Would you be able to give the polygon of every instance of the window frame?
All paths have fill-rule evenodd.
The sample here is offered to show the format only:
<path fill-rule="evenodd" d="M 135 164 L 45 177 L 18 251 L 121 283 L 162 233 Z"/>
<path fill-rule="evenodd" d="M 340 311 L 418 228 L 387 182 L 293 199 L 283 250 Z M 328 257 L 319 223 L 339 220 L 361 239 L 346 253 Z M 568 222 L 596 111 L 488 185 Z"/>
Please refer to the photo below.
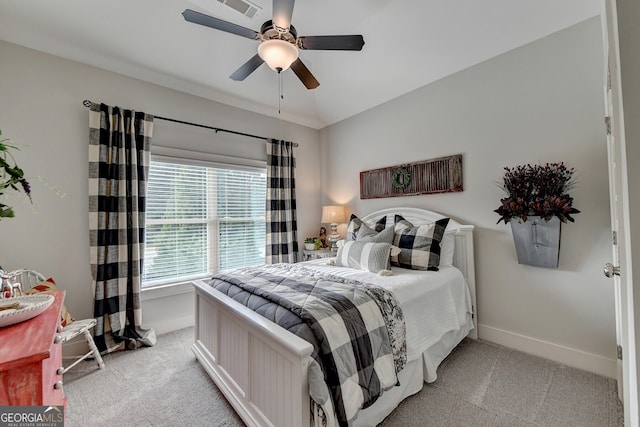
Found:
<path fill-rule="evenodd" d="M 152 148 L 149 161 L 149 168 L 152 161 L 165 162 L 213 168 L 239 170 L 254 172 L 261 172 L 266 174 L 267 168 L 266 160 L 241 158 L 187 150 L 156 146 Z M 219 270 L 219 246 L 212 244 L 211 240 L 220 229 L 220 222 L 218 218 L 207 218 L 204 222 L 207 228 L 207 245 L 211 249 L 207 265 L 212 266 L 214 270 L 204 274 L 195 274 L 178 278 L 158 279 L 141 282 L 142 290 L 164 289 L 175 286 L 182 286 L 193 281 L 208 278 L 214 272 Z M 152 220 L 145 218 L 145 229 L 150 225 L 166 223 L 161 220 Z M 264 220 L 266 225 L 266 216 Z"/>

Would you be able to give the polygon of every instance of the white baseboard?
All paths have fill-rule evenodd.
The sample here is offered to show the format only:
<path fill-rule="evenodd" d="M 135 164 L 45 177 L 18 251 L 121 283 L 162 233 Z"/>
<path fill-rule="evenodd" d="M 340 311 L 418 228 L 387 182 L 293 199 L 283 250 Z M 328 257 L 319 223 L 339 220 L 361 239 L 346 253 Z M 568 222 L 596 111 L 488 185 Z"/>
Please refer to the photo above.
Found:
<path fill-rule="evenodd" d="M 154 330 L 157 335 L 161 335 L 172 332 L 189 327 L 195 326 L 195 318 L 192 312 L 190 315 L 179 317 L 174 317 L 168 318 L 164 321 L 156 319 L 151 326 Z"/>
<path fill-rule="evenodd" d="M 611 359 L 598 355 L 567 347 L 488 326 L 479 324 L 478 329 L 479 338 L 488 341 L 530 354 L 548 359 L 562 364 L 584 370 L 608 377 L 612 378 L 616 378 L 617 364 L 615 359 Z"/>
<path fill-rule="evenodd" d="M 177 318 L 168 318 L 164 321 L 158 321 L 154 322 L 153 327 L 156 335 L 160 335 L 172 332 L 189 327 L 195 326 L 195 320 L 193 314 L 189 315 Z M 63 358 L 75 358 L 88 352 L 89 348 L 84 339 L 79 339 L 63 345 Z"/>
<path fill-rule="evenodd" d="M 89 348 L 87 344 L 84 339 L 80 338 L 72 342 L 66 343 L 63 347 L 63 358 L 75 358 L 79 356 L 88 352 Z"/>

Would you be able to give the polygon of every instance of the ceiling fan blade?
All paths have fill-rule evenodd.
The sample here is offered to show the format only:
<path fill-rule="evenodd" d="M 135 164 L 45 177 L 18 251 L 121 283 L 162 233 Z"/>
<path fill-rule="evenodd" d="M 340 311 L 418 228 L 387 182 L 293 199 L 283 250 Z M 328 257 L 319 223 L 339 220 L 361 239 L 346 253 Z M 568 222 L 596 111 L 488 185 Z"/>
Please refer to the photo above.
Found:
<path fill-rule="evenodd" d="M 299 45 L 301 49 L 312 50 L 341 50 L 360 51 L 365 43 L 362 35 L 330 35 L 326 36 L 303 36 L 298 38 Z"/>
<path fill-rule="evenodd" d="M 229 22 L 210 16 L 201 13 L 187 8 L 182 14 L 186 21 L 219 30 L 237 35 L 251 39 L 258 39 L 260 34 L 255 31 Z"/>
<path fill-rule="evenodd" d="M 319 86 L 320 84 L 300 59 L 299 57 L 297 60 L 292 63 L 290 67 L 299 79 L 300 79 L 307 89 L 313 89 Z"/>
<path fill-rule="evenodd" d="M 295 0 L 273 0 L 273 9 L 272 20 L 274 25 L 282 29 L 288 29 L 291 25 L 292 14 L 293 12 Z"/>
<path fill-rule="evenodd" d="M 256 54 L 231 75 L 230 78 L 236 81 L 242 81 L 253 72 L 261 65 L 265 62 L 258 54 Z"/>

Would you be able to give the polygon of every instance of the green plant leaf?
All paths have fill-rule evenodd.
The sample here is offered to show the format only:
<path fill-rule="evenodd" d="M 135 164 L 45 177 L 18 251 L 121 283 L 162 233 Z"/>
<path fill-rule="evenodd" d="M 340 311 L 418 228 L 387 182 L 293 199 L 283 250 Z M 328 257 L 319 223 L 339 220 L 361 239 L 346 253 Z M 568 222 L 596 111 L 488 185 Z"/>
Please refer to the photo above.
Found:
<path fill-rule="evenodd" d="M 12 208 L 10 207 L 0 207 L 0 218 L 7 218 L 14 217 L 14 213 Z"/>
<path fill-rule="evenodd" d="M 19 150 L 17 146 L 11 143 L 9 138 L 0 139 L 0 195 L 4 194 L 3 190 L 9 188 L 17 192 L 24 191 L 31 201 L 30 186 L 24 177 L 25 173 L 17 164 L 14 157 L 9 150 L 12 149 Z M 4 204 L 0 203 L 0 218 L 7 218 L 14 217 L 14 212 L 12 208 Z M 8 162 L 13 160 L 13 166 Z M 19 188 L 17 184 L 21 184 Z M 0 136 L 2 132 L 0 129 Z"/>

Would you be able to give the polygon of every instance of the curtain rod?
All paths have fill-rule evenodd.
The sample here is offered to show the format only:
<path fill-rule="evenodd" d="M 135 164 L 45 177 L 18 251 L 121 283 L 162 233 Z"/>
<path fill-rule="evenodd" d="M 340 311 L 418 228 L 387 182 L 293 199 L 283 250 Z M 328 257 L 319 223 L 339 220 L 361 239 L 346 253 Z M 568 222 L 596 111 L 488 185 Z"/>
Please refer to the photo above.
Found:
<path fill-rule="evenodd" d="M 157 119 L 183 124 L 191 126 L 214 130 L 216 133 L 221 132 L 244 136 L 252 138 L 259 139 L 267 141 L 270 138 L 235 131 L 195 123 L 154 115 L 154 118 Z M 90 107 L 93 103 L 88 100 L 84 100 L 82 104 L 86 107 Z M 298 147 L 298 143 L 292 143 L 294 147 Z"/>

